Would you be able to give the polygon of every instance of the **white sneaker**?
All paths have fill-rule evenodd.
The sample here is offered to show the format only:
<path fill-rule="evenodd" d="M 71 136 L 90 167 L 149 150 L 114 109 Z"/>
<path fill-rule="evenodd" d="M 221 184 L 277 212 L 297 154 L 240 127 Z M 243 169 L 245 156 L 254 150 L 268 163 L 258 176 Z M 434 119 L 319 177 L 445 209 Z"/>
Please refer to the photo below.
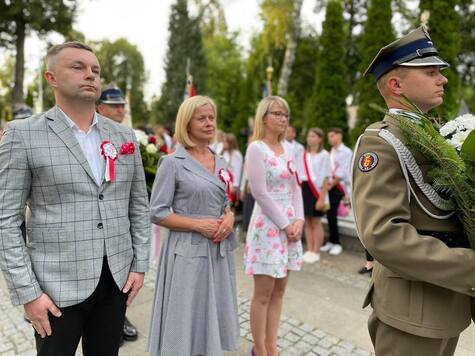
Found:
<path fill-rule="evenodd" d="M 330 255 L 334 255 L 335 256 L 341 254 L 343 250 L 341 245 L 339 244 L 334 244 L 331 248 L 329 252 Z"/>
<path fill-rule="evenodd" d="M 303 254 L 302 261 L 306 263 L 310 263 L 311 258 L 312 254 L 312 252 L 311 251 L 307 251 Z"/>
<path fill-rule="evenodd" d="M 307 251 L 303 256 L 303 261 L 306 263 L 312 264 L 320 260 L 320 254 L 309 251 Z"/>
<path fill-rule="evenodd" d="M 311 252 L 313 253 L 311 254 L 309 263 L 312 263 L 310 264 L 320 261 L 320 254 L 318 253 Z"/>
<path fill-rule="evenodd" d="M 320 248 L 320 251 L 324 252 L 328 252 L 334 245 L 333 243 L 329 242 L 328 242 Z"/>

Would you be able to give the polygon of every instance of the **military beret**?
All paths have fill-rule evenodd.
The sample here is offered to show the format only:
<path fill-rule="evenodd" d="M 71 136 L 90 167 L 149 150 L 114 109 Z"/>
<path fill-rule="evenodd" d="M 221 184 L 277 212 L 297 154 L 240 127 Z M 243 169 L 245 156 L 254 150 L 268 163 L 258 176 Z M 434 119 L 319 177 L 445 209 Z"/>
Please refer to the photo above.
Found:
<path fill-rule="evenodd" d="M 439 57 L 436 49 L 433 44 L 425 27 L 422 26 L 386 46 L 381 49 L 366 70 L 363 75 L 370 73 L 378 80 L 383 75 L 389 71 L 399 66 L 411 67 L 432 66 L 434 65 L 443 68 L 449 67 L 449 64 Z"/>

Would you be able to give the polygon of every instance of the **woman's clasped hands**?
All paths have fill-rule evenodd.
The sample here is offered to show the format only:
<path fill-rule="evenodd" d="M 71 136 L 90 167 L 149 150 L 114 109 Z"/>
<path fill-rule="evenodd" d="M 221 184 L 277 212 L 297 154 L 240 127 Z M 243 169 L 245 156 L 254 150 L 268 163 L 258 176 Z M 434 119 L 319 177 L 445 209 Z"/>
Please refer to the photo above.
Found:
<path fill-rule="evenodd" d="M 286 226 L 284 230 L 286 234 L 289 241 L 290 242 L 295 242 L 300 240 L 302 235 L 303 230 L 304 222 L 303 220 L 296 220 L 296 221 Z"/>

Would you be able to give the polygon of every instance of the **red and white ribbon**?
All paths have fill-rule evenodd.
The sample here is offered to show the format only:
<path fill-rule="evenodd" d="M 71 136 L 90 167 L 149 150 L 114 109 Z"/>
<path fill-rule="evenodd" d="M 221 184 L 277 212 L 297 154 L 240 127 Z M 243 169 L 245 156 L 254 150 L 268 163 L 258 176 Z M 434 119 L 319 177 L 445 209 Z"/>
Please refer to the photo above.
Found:
<path fill-rule="evenodd" d="M 101 153 L 104 157 L 106 159 L 105 180 L 108 182 L 114 182 L 115 180 L 115 173 L 114 164 L 115 158 L 116 160 L 118 156 L 118 152 L 116 148 L 113 144 L 108 141 L 103 141 L 101 145 Z"/>

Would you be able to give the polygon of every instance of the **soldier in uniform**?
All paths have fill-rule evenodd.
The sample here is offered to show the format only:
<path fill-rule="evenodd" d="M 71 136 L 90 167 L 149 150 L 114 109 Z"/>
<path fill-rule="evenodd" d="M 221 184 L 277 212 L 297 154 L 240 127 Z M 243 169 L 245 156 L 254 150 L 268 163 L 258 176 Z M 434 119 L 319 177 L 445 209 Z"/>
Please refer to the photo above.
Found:
<path fill-rule="evenodd" d="M 428 173 L 432 164 L 421 153 L 408 151 L 394 115 L 399 116 L 406 120 L 418 120 L 418 115 L 411 111 L 410 104 L 405 104 L 404 95 L 425 112 L 442 104 L 444 87 L 447 81 L 440 71 L 449 65 L 439 57 L 425 28 L 419 28 L 381 49 L 365 73 L 370 73 L 375 77 L 378 89 L 388 105 L 389 113 L 383 121 L 370 125 L 358 141 L 353 160 L 353 207 L 359 237 L 366 248 L 376 260 L 370 288 L 363 307 L 371 304 L 373 311 L 368 323 L 370 335 L 377 355 L 410 356 L 453 355 L 460 333 L 469 326 L 471 319 L 471 297 L 475 296 L 475 252 L 470 248 L 461 223 L 454 214 L 447 201 L 433 190 Z"/>
<path fill-rule="evenodd" d="M 120 124 L 124 120 L 126 112 L 125 108 L 126 100 L 121 90 L 115 86 L 111 86 L 103 90 L 96 106 L 97 112 L 102 115 Z M 129 341 L 137 341 L 138 335 L 136 327 L 131 323 L 127 317 L 125 318 L 122 336 L 122 340 Z"/>

